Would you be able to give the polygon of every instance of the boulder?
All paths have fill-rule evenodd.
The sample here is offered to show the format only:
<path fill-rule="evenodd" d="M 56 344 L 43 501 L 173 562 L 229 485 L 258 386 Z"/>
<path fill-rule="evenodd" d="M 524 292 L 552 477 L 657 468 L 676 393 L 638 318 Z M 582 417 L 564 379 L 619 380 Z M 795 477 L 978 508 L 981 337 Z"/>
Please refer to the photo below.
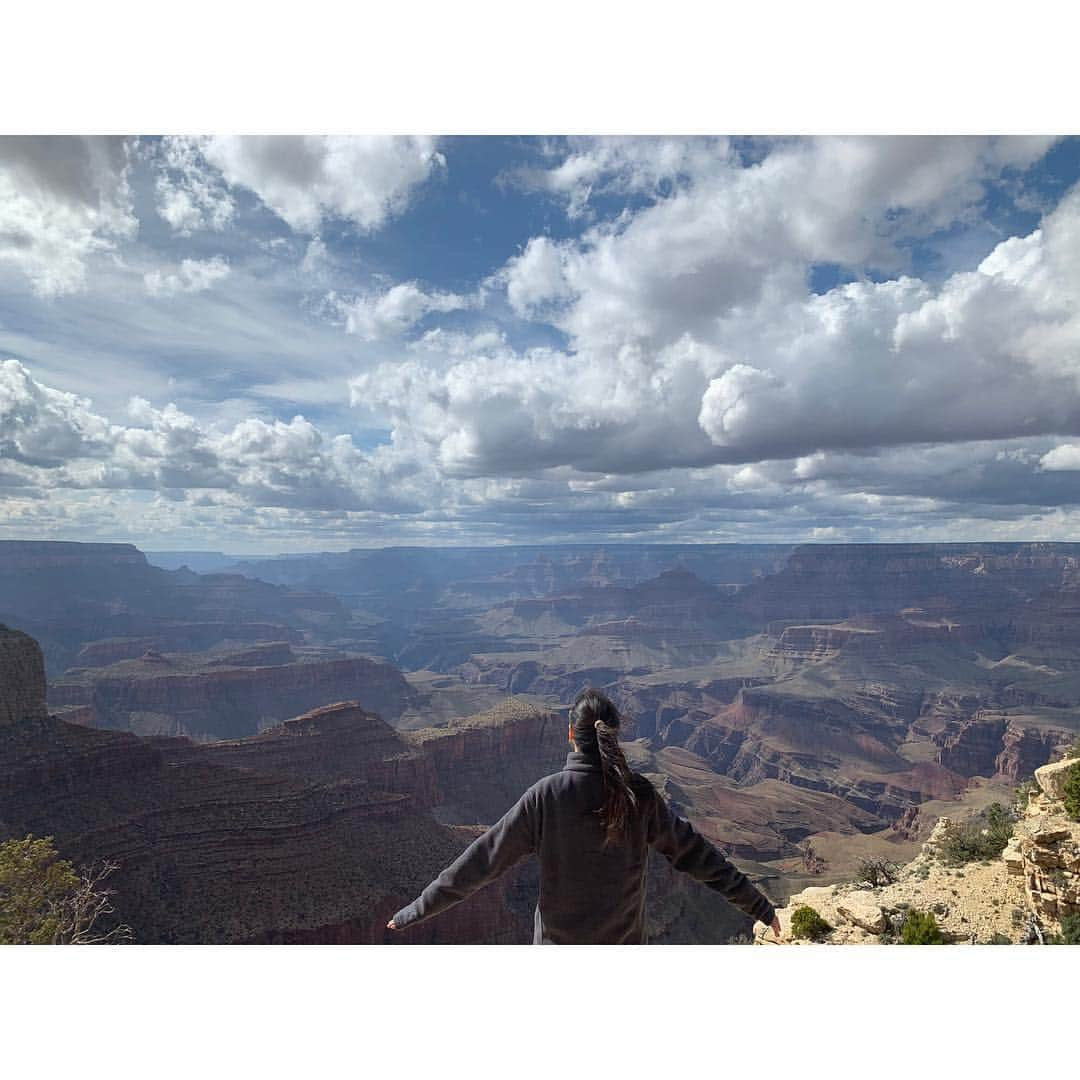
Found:
<path fill-rule="evenodd" d="M 838 900 L 836 906 L 838 912 L 843 918 L 868 931 L 876 934 L 884 932 L 887 926 L 887 917 L 881 906 L 868 896 L 852 893 Z"/>

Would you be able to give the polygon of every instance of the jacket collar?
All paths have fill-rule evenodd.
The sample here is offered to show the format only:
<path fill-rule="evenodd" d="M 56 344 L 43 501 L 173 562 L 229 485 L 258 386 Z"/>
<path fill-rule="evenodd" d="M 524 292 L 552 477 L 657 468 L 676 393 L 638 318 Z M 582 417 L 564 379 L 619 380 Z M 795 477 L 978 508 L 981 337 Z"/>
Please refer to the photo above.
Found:
<path fill-rule="evenodd" d="M 602 772 L 600 752 L 591 752 L 571 751 L 567 755 L 564 771 L 583 772 Z"/>

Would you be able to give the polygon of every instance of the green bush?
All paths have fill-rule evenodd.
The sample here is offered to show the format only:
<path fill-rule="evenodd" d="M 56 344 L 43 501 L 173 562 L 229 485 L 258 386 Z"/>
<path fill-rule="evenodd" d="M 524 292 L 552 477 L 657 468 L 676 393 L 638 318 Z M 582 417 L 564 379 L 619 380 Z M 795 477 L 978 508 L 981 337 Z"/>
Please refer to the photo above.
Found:
<path fill-rule="evenodd" d="M 1080 820 L 1080 762 L 1066 771 L 1066 776 L 1063 786 L 1063 800 L 1067 815 L 1074 820 Z"/>
<path fill-rule="evenodd" d="M 943 836 L 936 846 L 939 855 L 946 864 L 956 866 L 972 861 L 993 859 L 1000 856 L 1012 835 L 1014 818 L 1010 811 L 996 801 L 974 820 L 961 823 L 951 821 L 946 825 Z"/>
<path fill-rule="evenodd" d="M 944 944 L 944 939 L 933 912 L 911 909 L 905 918 L 901 935 L 901 943 L 907 945 L 923 945 Z"/>
<path fill-rule="evenodd" d="M 791 926 L 792 933 L 795 938 L 817 941 L 832 931 L 833 927 L 814 909 L 806 905 L 799 907 L 793 912 Z"/>
<path fill-rule="evenodd" d="M 71 863 L 59 857 L 50 835 L 40 839 L 28 834 L 23 840 L 11 839 L 0 843 L 0 944 L 91 944 L 131 940 L 131 928 L 113 919 L 112 890 L 103 887 L 103 882 L 118 866 L 113 861 L 76 870 Z"/>
<path fill-rule="evenodd" d="M 1080 944 L 1080 913 L 1063 917 L 1061 921 L 1062 933 L 1056 936 L 1054 943 L 1070 945 L 1076 945 Z"/>
<path fill-rule="evenodd" d="M 79 879 L 71 864 L 59 858 L 51 837 L 37 838 L 29 835 L 23 840 L 11 839 L 0 845 L 0 944 L 49 944 L 58 941 L 64 921 L 64 908 L 78 887 Z"/>

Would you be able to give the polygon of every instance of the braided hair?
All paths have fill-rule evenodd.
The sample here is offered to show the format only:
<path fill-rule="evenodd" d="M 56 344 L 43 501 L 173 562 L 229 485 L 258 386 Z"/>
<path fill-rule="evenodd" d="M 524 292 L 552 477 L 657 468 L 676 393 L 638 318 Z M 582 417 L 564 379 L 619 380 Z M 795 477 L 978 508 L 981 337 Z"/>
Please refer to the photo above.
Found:
<path fill-rule="evenodd" d="M 639 797 L 635 789 L 635 781 L 640 779 L 631 771 L 618 741 L 621 717 L 614 703 L 598 689 L 590 687 L 577 696 L 570 710 L 570 720 L 574 743 L 582 753 L 598 752 L 601 760 L 604 800 L 599 812 L 605 829 L 604 845 L 617 841 L 625 832 L 639 807 Z"/>

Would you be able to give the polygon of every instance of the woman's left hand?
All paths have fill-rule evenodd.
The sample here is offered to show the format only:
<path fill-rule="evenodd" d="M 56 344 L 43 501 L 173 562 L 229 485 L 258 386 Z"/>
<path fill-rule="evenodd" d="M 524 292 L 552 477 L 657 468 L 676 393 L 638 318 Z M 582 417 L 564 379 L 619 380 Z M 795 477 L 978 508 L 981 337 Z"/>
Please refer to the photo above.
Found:
<path fill-rule="evenodd" d="M 392 930 L 397 930 L 398 928 L 392 918 L 387 924 L 387 929 Z"/>

